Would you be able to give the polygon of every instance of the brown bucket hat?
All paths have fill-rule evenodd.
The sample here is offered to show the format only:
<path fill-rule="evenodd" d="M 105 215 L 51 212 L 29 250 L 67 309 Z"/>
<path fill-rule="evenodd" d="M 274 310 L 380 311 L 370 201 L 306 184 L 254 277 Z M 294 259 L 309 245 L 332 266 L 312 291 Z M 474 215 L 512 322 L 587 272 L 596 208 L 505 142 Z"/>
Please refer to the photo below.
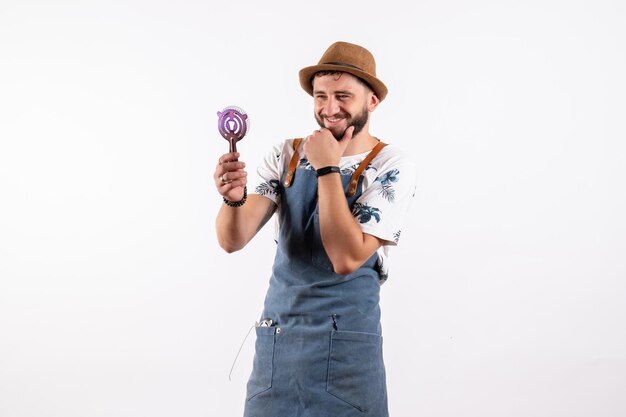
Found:
<path fill-rule="evenodd" d="M 376 64 L 373 55 L 366 49 L 358 45 L 345 42 L 335 42 L 329 47 L 316 65 L 303 68 L 299 73 L 299 78 L 301 86 L 309 95 L 313 95 L 312 78 L 316 72 L 329 70 L 347 72 L 361 79 L 371 86 L 380 101 L 384 99 L 388 92 L 387 88 L 383 82 L 376 78 Z"/>

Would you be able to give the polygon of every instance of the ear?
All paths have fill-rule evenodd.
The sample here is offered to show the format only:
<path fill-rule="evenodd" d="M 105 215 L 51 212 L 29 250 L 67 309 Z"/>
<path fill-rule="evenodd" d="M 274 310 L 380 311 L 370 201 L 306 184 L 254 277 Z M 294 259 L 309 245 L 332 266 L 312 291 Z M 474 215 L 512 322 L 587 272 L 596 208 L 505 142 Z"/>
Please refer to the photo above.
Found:
<path fill-rule="evenodd" d="M 374 92 L 370 92 L 369 94 L 367 108 L 368 106 L 368 110 L 370 113 L 374 111 L 377 107 L 380 102 L 380 101 Z"/>

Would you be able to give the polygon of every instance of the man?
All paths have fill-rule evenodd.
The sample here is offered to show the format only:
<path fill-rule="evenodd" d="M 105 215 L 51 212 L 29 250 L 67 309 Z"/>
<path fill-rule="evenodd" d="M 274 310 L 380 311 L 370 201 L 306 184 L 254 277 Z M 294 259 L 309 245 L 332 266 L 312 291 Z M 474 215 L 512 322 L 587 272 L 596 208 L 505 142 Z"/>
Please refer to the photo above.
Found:
<path fill-rule="evenodd" d="M 276 211 L 279 220 L 277 252 L 262 317 L 256 328 L 257 340 L 252 374 L 248 383 L 245 417 L 360 416 L 364 413 L 377 417 L 388 416 L 379 306 L 379 286 L 387 278 L 386 251 L 398 241 L 403 220 L 415 190 L 415 168 L 395 146 L 387 146 L 369 133 L 369 116 L 386 96 L 388 88 L 377 78 L 374 57 L 364 47 L 344 42 L 336 42 L 327 49 L 318 64 L 300 70 L 300 84 L 314 99 L 315 118 L 321 127 L 302 140 L 288 140 L 277 146 L 267 156 L 250 183 L 238 152 L 222 155 L 214 174 L 215 185 L 225 200 L 217 216 L 216 229 L 220 245 L 229 253 L 243 248 Z"/>

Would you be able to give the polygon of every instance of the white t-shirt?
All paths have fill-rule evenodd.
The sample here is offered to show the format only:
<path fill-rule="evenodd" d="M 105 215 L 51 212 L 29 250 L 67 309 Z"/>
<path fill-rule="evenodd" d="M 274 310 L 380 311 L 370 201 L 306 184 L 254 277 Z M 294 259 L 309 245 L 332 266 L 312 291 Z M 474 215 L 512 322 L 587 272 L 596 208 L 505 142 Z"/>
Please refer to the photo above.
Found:
<path fill-rule="evenodd" d="M 372 235 L 384 241 L 383 245 L 378 251 L 378 266 L 381 283 L 388 278 L 388 252 L 390 247 L 396 245 L 400 238 L 403 222 L 408 212 L 416 187 L 416 173 L 415 166 L 402 151 L 392 145 L 386 145 L 363 172 L 362 193 L 354 205 L 352 213 L 364 233 Z M 293 138 L 276 145 L 265 157 L 254 174 L 248 179 L 248 193 L 263 195 L 275 202 L 280 210 L 280 195 L 277 188 L 284 171 L 288 166 L 293 154 Z M 351 175 L 370 151 L 360 154 L 342 157 L 339 165 L 342 174 Z M 300 159 L 298 167 L 313 170 L 305 155 L 301 144 L 298 150 Z M 297 182 L 297 173 L 294 178 Z"/>

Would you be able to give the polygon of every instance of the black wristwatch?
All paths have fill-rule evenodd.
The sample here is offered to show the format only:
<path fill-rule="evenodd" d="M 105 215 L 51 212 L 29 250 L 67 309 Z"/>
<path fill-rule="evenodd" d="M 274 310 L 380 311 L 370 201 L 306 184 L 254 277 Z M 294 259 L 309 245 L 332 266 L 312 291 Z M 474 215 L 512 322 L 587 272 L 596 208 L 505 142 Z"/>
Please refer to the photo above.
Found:
<path fill-rule="evenodd" d="M 327 166 L 316 170 L 317 176 L 321 176 L 326 175 L 330 173 L 340 173 L 340 168 L 337 166 Z"/>

